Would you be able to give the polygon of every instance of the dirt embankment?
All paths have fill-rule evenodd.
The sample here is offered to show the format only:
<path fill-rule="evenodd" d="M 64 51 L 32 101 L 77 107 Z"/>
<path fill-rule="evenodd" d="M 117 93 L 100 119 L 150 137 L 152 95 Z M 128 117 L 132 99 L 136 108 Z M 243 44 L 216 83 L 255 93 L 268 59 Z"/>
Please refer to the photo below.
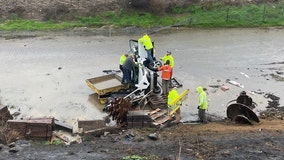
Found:
<path fill-rule="evenodd" d="M 8 19 L 19 18 L 39 20 L 41 21 L 54 20 L 58 21 L 63 20 L 72 20 L 79 16 L 95 16 L 101 13 L 108 11 L 114 11 L 133 9 L 152 12 L 156 14 L 162 14 L 166 13 L 176 6 L 181 6 L 186 7 L 195 3 L 198 3 L 206 7 L 210 6 L 216 2 L 220 3 L 220 0 L 205 0 L 201 1 L 191 0 L 132 0 L 63 0 L 59 1 L 49 0 L 0 0 L 1 5 L 0 8 L 0 14 L 3 19 Z M 243 5 L 253 3 L 274 3 L 279 1 L 277 0 L 271 0 L 267 1 L 259 0 L 222 0 L 223 4 L 238 5 Z"/>

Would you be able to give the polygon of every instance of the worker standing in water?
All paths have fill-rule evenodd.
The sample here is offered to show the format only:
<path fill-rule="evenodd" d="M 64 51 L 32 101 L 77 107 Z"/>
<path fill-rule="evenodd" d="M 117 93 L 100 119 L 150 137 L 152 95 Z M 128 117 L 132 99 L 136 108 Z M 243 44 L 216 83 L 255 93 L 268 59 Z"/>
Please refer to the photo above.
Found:
<path fill-rule="evenodd" d="M 208 110 L 208 105 L 206 92 L 204 90 L 202 86 L 198 86 L 196 89 L 197 93 L 198 91 L 199 97 L 199 103 L 197 108 L 198 110 L 198 114 L 199 118 L 202 123 L 208 123 L 207 121 L 206 112 L 207 108 Z"/>

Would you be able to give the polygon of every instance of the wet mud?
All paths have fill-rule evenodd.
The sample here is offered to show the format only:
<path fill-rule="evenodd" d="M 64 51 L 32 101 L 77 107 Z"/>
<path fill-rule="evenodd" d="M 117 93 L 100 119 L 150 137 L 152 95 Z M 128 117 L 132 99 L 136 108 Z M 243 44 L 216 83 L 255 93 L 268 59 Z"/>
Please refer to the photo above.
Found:
<path fill-rule="evenodd" d="M 210 30 L 172 28 L 172 29 L 154 34 L 150 37 L 155 41 L 156 49 L 156 58 L 164 55 L 168 50 L 172 51 L 176 61 L 176 66 L 174 70 L 174 76 L 182 82 L 183 86 L 179 91 L 189 89 L 188 101 L 181 107 L 182 121 L 197 120 L 197 104 L 198 96 L 194 89 L 200 84 L 207 89 L 209 104 L 208 115 L 212 115 L 212 121 L 207 125 L 191 124 L 178 125 L 161 130 L 149 129 L 135 130 L 136 136 L 129 138 L 126 132 L 121 130 L 120 134 L 115 133 L 96 137 L 90 137 L 85 143 L 67 146 L 56 146 L 31 144 L 27 147 L 21 147 L 20 151 L 14 154 L 2 150 L 1 155 L 6 159 L 27 159 L 36 159 L 40 156 L 44 159 L 120 159 L 126 155 L 154 156 L 158 159 L 199 159 L 265 159 L 283 159 L 283 118 L 281 110 L 283 105 L 283 82 L 273 78 L 270 74 L 281 75 L 283 64 L 280 60 L 284 58 L 282 39 L 284 35 L 284 30 L 275 28 L 257 29 L 208 29 Z M 0 56 L 3 60 L 0 66 L 0 77 L 1 81 L 0 88 L 1 103 L 9 106 L 11 113 L 20 112 L 15 118 L 29 117 L 52 116 L 71 125 L 75 125 L 77 120 L 102 119 L 106 114 L 100 110 L 100 106 L 95 106 L 87 99 L 94 93 L 85 83 L 86 79 L 103 75 L 103 70 L 117 70 L 120 55 L 128 51 L 128 40 L 140 38 L 139 34 L 119 36 L 106 36 L 96 35 L 90 36 L 55 34 L 18 39 L 1 39 Z M 236 98 L 242 90 L 246 91 L 258 105 L 253 111 L 261 117 L 259 125 L 248 126 L 244 125 L 238 125 L 226 119 L 226 104 L 231 100 Z M 147 135 L 157 131 L 161 137 L 157 141 L 149 140 Z M 227 78 L 242 85 L 237 86 L 226 82 Z M 269 107 L 274 110 L 270 112 L 263 113 Z M 216 116 L 222 120 L 215 123 Z M 220 86 L 226 86 L 227 90 L 222 90 Z"/>

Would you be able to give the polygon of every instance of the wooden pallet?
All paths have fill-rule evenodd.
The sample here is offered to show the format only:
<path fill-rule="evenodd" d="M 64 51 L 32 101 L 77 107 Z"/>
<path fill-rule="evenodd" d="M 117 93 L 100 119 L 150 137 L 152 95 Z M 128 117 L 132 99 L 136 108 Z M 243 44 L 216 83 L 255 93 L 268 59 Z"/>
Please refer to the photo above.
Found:
<path fill-rule="evenodd" d="M 153 120 L 153 125 L 160 125 L 164 123 L 170 119 L 170 116 L 168 115 L 168 111 L 164 109 L 163 109 L 158 108 L 148 113 L 149 117 Z"/>

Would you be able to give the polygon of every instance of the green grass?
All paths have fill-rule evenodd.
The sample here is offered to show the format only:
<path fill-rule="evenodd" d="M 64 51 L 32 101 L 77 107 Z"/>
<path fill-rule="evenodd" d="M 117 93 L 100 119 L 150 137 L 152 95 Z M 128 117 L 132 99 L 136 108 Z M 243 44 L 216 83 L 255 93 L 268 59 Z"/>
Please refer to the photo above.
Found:
<path fill-rule="evenodd" d="M 136 11 L 121 11 L 117 13 L 111 12 L 105 12 L 104 14 L 92 17 L 78 17 L 72 21 L 58 22 L 52 21 L 43 22 L 31 20 L 19 19 L 15 17 L 11 19 L 1 21 L 0 30 L 57 30 L 78 27 L 87 27 L 98 28 L 107 25 L 111 25 L 115 27 L 122 27 L 135 26 L 143 28 L 167 26 L 177 24 L 181 24 L 187 27 L 252 27 L 275 26 L 284 26 L 284 2 L 280 1 L 277 5 L 273 6 L 268 4 L 261 4 L 259 5 L 251 4 L 244 6 L 227 6 L 219 2 L 212 4 L 207 4 L 202 6 L 198 5 L 192 5 L 186 8 L 180 7 L 172 8 L 171 12 L 161 16 L 143 12 L 143 13 Z"/>

